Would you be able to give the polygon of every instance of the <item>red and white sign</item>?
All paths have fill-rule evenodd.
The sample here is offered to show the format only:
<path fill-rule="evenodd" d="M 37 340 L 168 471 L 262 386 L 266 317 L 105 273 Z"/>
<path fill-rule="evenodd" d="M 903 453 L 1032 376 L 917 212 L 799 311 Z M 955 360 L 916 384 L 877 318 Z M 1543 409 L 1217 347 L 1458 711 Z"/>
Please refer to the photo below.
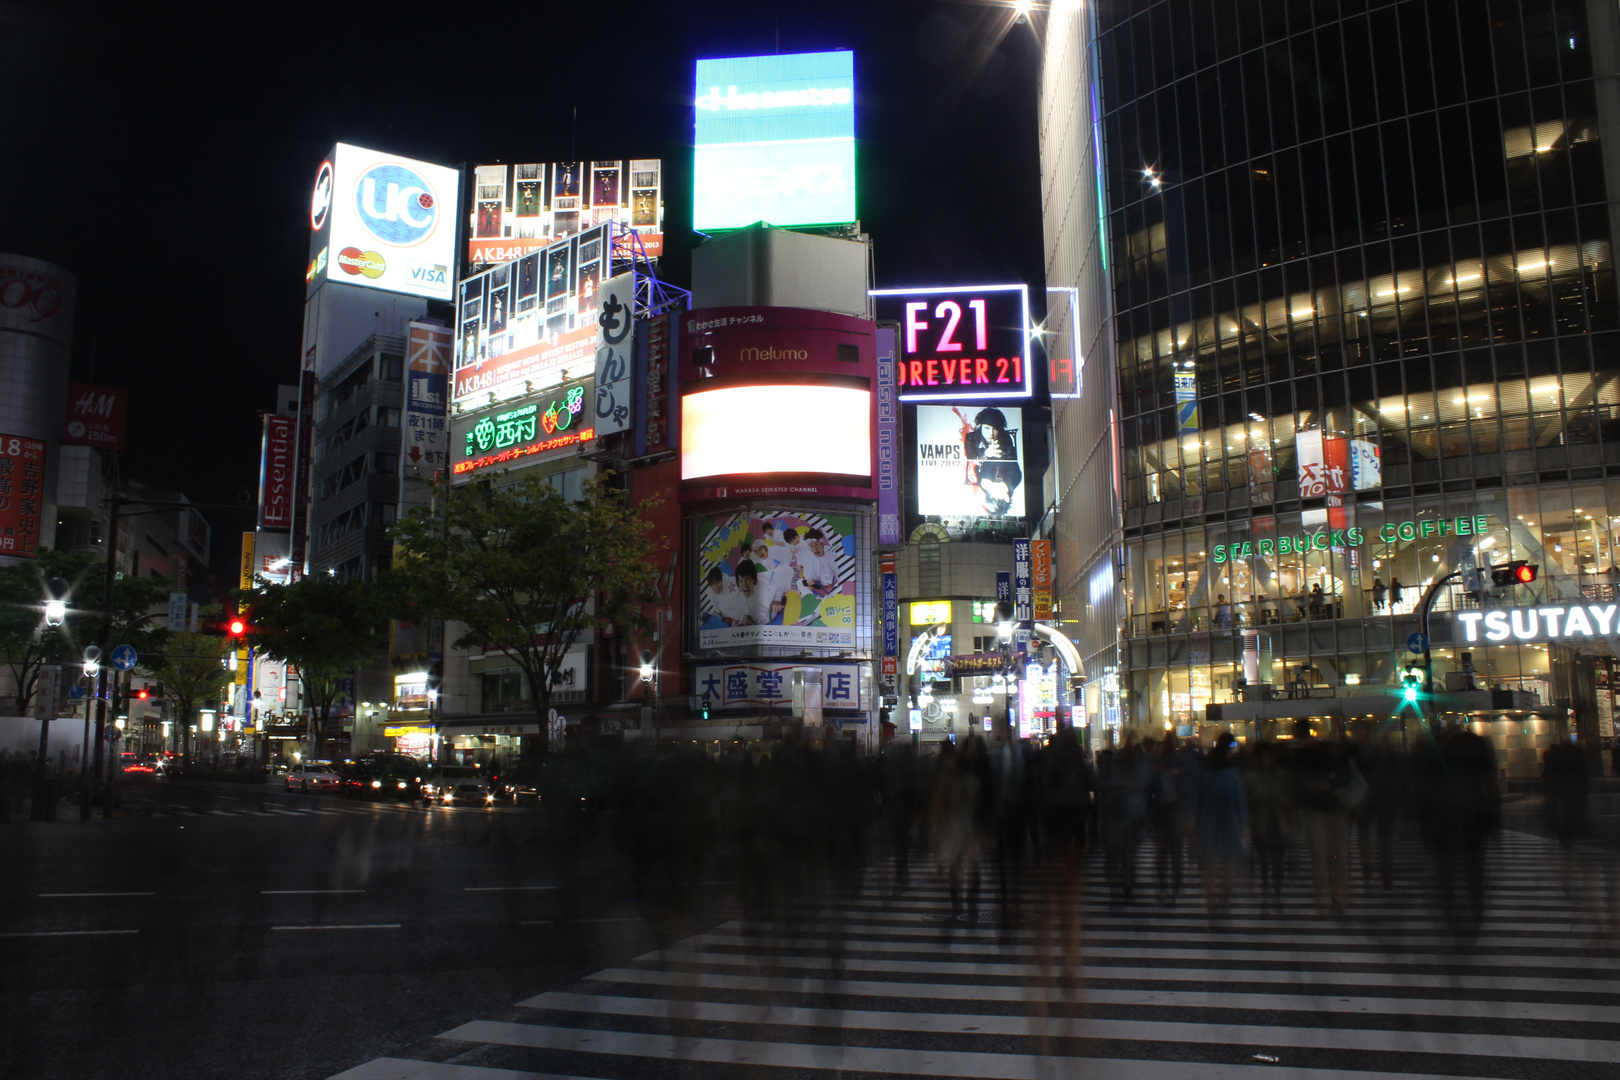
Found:
<path fill-rule="evenodd" d="M 31 558 L 37 557 L 42 509 L 46 446 L 44 441 L 14 435 L 0 434 L 0 555 Z"/>
<path fill-rule="evenodd" d="M 1320 429 L 1296 432 L 1296 446 L 1299 490 L 1301 498 L 1318 498 L 1351 490 L 1351 476 L 1348 440 L 1341 436 L 1325 436 Z"/>
<path fill-rule="evenodd" d="M 266 528 L 289 528 L 292 524 L 292 498 L 297 424 L 294 418 L 277 415 L 266 415 L 261 461 L 259 525 Z"/>
<path fill-rule="evenodd" d="M 76 383 L 69 383 L 66 420 L 62 441 L 65 445 L 82 445 L 117 451 L 124 449 L 127 408 L 127 394 L 126 390 Z"/>

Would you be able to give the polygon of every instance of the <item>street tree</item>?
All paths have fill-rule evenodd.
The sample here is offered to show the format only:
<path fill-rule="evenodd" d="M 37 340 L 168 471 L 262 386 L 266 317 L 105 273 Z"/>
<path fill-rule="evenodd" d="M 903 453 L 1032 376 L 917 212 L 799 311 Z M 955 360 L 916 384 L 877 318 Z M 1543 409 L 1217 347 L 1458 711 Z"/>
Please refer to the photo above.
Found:
<path fill-rule="evenodd" d="M 376 589 L 351 581 L 342 581 L 320 574 L 289 584 L 275 584 L 259 579 L 253 590 L 236 593 L 237 600 L 249 608 L 247 643 L 274 660 L 295 665 L 305 700 L 311 704 L 312 746 L 329 719 L 345 679 L 351 678 L 356 667 L 377 654 L 387 641 L 383 632 L 386 618 Z"/>
<path fill-rule="evenodd" d="M 105 581 L 105 560 L 95 552 L 42 549 L 34 561 L 0 567 L 0 660 L 8 669 L 15 687 L 18 714 L 27 715 L 37 688 L 40 665 L 57 660 L 77 670 L 85 645 L 98 643 Z M 106 646 L 129 643 L 142 653 L 159 649 L 168 631 L 149 617 L 153 609 L 167 601 L 168 579 L 128 577 L 114 580 L 110 632 Z M 46 630 L 43 611 L 50 581 L 58 577 L 68 582 L 66 617 L 54 635 Z"/>
<path fill-rule="evenodd" d="M 170 634 L 160 651 L 142 658 L 141 668 L 159 683 L 172 706 L 172 716 L 177 751 L 187 752 L 191 718 L 198 705 L 218 700 L 229 676 L 222 663 L 225 652 L 225 640 L 222 635 L 205 632 L 178 632 Z"/>
<path fill-rule="evenodd" d="M 567 655 L 587 630 L 627 632 L 642 625 L 641 606 L 653 591 L 651 526 L 601 476 L 586 482 L 578 500 L 570 500 L 542 474 L 500 475 L 456 489 L 438 488 L 433 505 L 418 507 L 394 528 L 398 554 L 389 579 L 397 616 L 414 621 L 432 617 L 461 622 L 466 628 L 455 646 L 503 653 L 523 671 L 540 731 L 548 732 L 552 694 Z"/>

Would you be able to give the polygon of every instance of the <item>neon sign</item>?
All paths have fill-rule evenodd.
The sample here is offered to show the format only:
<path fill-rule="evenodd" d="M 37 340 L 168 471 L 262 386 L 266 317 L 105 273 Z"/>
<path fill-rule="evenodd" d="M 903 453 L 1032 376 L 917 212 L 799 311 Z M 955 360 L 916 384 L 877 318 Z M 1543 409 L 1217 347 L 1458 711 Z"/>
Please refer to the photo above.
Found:
<path fill-rule="evenodd" d="M 1215 545 L 1212 553 L 1214 562 L 1218 564 L 1237 559 L 1307 553 L 1311 551 L 1362 547 L 1368 537 L 1359 526 L 1343 529 L 1322 529 L 1301 536 L 1283 536 Z M 1378 529 L 1378 539 L 1386 543 L 1450 536 L 1484 536 L 1488 530 L 1488 518 L 1485 514 L 1447 519 L 1426 519 L 1419 521 L 1387 522 Z"/>
<path fill-rule="evenodd" d="M 574 445 L 595 438 L 594 428 L 576 428 L 576 418 L 583 412 L 585 389 L 583 385 L 577 385 L 567 390 L 562 399 L 553 401 L 542 411 L 538 401 L 483 418 L 465 435 L 464 456 L 469 459 L 486 454 L 476 460 L 457 462 L 452 471 L 457 474 L 539 453 Z"/>
<path fill-rule="evenodd" d="M 901 401 L 1006 398 L 1028 397 L 1032 391 L 1029 363 L 1031 341 L 1027 286 L 998 285 L 871 290 L 879 316 L 899 323 L 896 381 Z"/>

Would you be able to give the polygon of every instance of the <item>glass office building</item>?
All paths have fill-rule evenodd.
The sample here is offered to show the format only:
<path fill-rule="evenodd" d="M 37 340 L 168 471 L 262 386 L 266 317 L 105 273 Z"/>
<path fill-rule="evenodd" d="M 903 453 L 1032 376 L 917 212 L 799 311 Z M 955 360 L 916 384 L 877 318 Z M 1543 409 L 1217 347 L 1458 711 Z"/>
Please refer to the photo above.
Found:
<path fill-rule="evenodd" d="M 1105 0 L 1054 6 L 1048 20 L 1042 104 L 1050 282 L 1082 296 L 1069 332 L 1087 354 L 1082 402 L 1086 431 L 1058 441 L 1060 478 L 1080 477 L 1106 422 L 1111 469 L 1096 468 L 1075 518 L 1107 503 L 1110 527 L 1075 522 L 1077 567 L 1059 569 L 1065 617 L 1094 604 L 1104 575 L 1115 639 L 1095 616 L 1091 648 L 1114 662 L 1122 726 L 1193 731 L 1267 683 L 1280 700 L 1349 698 L 1399 684 L 1422 590 L 1454 569 L 1487 567 L 1479 592 L 1441 588 L 1434 607 L 1613 599 L 1620 526 L 1620 342 L 1611 247 L 1610 187 L 1620 183 L 1620 96 L 1612 93 L 1618 47 L 1615 4 L 1574 0 Z M 1470 649 L 1482 686 L 1525 690 L 1545 710 L 1607 682 L 1607 648 L 1584 650 L 1597 675 L 1571 675 L 1572 650 L 1549 641 Z M 1535 586 L 1493 590 L 1487 568 L 1519 558 L 1541 567 Z M 1436 622 L 1436 681 L 1463 662 L 1444 618 Z M 1088 186 L 1096 236 L 1084 237 Z M 1090 162 L 1066 143 L 1087 138 Z"/>

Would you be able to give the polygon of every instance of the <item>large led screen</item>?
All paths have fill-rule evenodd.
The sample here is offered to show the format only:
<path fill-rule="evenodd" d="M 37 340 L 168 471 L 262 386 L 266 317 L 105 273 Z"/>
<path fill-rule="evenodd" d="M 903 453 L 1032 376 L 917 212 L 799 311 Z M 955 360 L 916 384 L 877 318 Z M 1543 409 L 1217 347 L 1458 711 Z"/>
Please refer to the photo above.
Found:
<path fill-rule="evenodd" d="M 901 401 L 1010 399 L 1030 397 L 1033 385 L 1030 360 L 1031 328 L 1027 286 L 1005 283 L 1001 285 L 929 287 L 871 290 L 878 319 L 898 323 L 897 385 Z"/>
<path fill-rule="evenodd" d="M 771 510 L 730 513 L 698 519 L 698 645 L 704 649 L 752 646 L 851 648 L 855 645 L 857 581 L 856 547 L 853 517 L 800 510 Z"/>
<path fill-rule="evenodd" d="M 307 280 L 312 290 L 321 279 L 441 300 L 453 299 L 456 268 L 456 217 L 460 199 L 458 170 L 340 143 L 318 168 L 311 203 L 312 240 Z"/>
<path fill-rule="evenodd" d="M 661 256 L 664 207 L 661 162 L 658 158 L 602 161 L 482 165 L 473 167 L 473 195 L 468 234 L 468 263 L 473 267 L 509 261 L 609 222 L 619 225 L 625 234 L 634 233 L 643 253 L 652 260 Z"/>
<path fill-rule="evenodd" d="M 854 75 L 853 52 L 842 51 L 700 60 L 696 64 L 693 228 L 703 232 L 739 228 L 762 220 L 778 226 L 850 223 L 856 219 Z"/>
<path fill-rule="evenodd" d="M 605 224 L 461 281 L 452 398 L 457 401 L 494 392 L 500 397 L 524 388 L 539 389 L 595 371 L 599 329 L 597 318 L 603 284 L 612 274 L 612 224 Z"/>
<path fill-rule="evenodd" d="M 828 475 L 857 480 L 864 486 L 871 476 L 871 390 L 833 385 L 745 385 L 688 393 L 682 398 L 681 476 L 683 481 L 735 476 L 790 475 Z"/>
<path fill-rule="evenodd" d="M 965 406 L 919 405 L 916 410 L 918 514 L 953 519 L 1024 516 L 1025 508 L 1022 417 L 1020 409 L 997 406 Z"/>

